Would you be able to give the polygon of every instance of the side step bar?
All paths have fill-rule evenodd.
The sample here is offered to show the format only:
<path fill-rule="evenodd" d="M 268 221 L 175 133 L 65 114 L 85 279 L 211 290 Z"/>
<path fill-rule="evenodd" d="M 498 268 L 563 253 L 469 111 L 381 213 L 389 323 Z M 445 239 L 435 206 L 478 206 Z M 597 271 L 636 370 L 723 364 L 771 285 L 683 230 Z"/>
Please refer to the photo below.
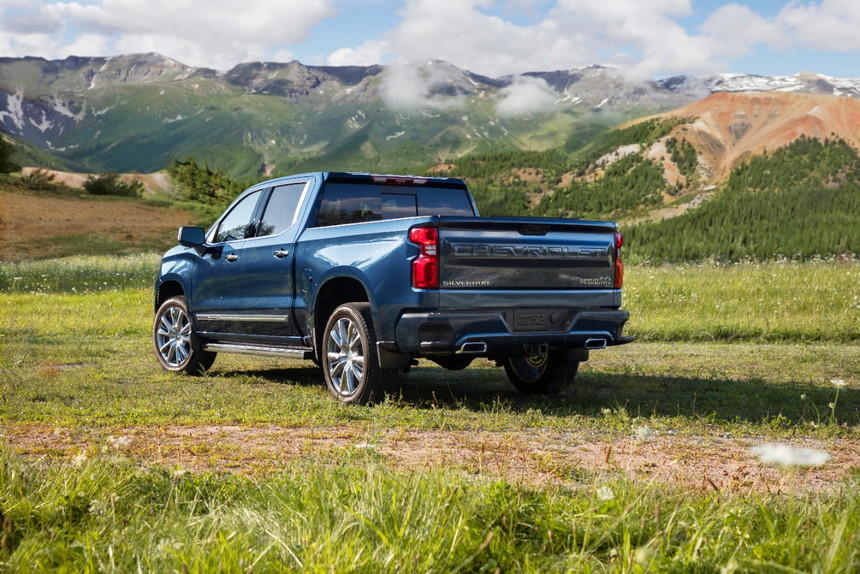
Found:
<path fill-rule="evenodd" d="M 244 354 L 263 356 L 270 356 L 293 359 L 311 360 L 313 357 L 313 350 L 306 348 L 291 348 L 237 344 L 216 343 L 204 345 L 203 351 Z"/>

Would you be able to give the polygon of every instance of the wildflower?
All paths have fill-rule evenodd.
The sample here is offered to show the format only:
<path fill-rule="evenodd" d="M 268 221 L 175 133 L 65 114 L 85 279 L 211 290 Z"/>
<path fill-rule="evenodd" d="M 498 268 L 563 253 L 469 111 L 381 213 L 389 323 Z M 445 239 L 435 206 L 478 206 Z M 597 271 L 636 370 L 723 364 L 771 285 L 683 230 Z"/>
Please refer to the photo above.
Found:
<path fill-rule="evenodd" d="M 842 379 L 832 379 L 830 380 L 831 384 L 832 384 L 838 388 L 844 387 L 848 384 Z"/>
<path fill-rule="evenodd" d="M 132 438 L 125 436 L 116 437 L 110 436 L 107 440 L 112 446 L 116 448 L 127 447 L 132 443 Z"/>
<path fill-rule="evenodd" d="M 71 459 L 72 466 L 78 467 L 82 466 L 87 460 L 87 456 L 85 453 L 81 452 Z"/>
<path fill-rule="evenodd" d="M 602 501 L 606 501 L 613 500 L 615 497 L 613 490 L 608 486 L 600 486 L 597 491 L 597 495 L 598 499 Z"/>
<path fill-rule="evenodd" d="M 636 437 L 642 440 L 648 439 L 657 432 L 646 425 L 644 426 L 638 427 L 634 429 L 634 433 Z"/>
<path fill-rule="evenodd" d="M 755 446 L 750 449 L 763 463 L 773 463 L 785 466 L 819 466 L 823 465 L 830 459 L 830 455 L 826 452 L 807 448 L 799 448 L 788 445 L 776 444 L 763 444 L 765 445 Z"/>

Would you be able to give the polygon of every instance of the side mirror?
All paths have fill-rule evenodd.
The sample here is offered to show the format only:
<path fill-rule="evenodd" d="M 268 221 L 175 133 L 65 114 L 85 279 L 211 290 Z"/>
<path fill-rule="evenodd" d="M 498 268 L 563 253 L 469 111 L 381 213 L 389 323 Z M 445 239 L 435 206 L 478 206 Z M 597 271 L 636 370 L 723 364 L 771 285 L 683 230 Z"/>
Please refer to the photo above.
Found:
<path fill-rule="evenodd" d="M 177 239 L 181 246 L 199 248 L 205 243 L 205 229 L 201 227 L 184 226 L 179 228 Z"/>

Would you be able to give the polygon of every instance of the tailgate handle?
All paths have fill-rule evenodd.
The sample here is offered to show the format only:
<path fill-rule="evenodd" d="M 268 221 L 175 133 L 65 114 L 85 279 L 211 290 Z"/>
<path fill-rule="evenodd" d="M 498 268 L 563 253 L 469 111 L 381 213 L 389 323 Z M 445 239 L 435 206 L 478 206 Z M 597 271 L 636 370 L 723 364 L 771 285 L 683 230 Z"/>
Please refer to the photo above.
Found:
<path fill-rule="evenodd" d="M 548 233 L 549 229 L 549 225 L 529 224 L 525 224 L 519 227 L 519 232 L 521 235 L 544 236 Z"/>

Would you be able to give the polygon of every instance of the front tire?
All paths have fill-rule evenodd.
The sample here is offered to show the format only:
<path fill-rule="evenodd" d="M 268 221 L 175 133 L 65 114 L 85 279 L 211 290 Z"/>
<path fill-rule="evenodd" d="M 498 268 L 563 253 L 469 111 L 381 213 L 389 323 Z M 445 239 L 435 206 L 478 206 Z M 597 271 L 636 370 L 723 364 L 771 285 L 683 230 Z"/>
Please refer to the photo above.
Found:
<path fill-rule="evenodd" d="M 369 303 L 348 303 L 337 308 L 327 322 L 323 336 L 322 353 L 322 367 L 327 387 L 330 393 L 341 402 L 348 404 L 368 404 L 382 400 L 386 392 L 392 388 L 397 376 L 397 369 L 384 369 L 380 367 L 376 350 L 376 338 Z"/>
<path fill-rule="evenodd" d="M 520 391 L 527 394 L 558 394 L 573 382 L 578 370 L 579 361 L 572 359 L 570 355 L 562 351 L 554 351 L 544 355 L 536 355 L 524 357 L 508 357 L 504 363 L 504 369 L 511 383 Z"/>
<path fill-rule="evenodd" d="M 217 353 L 207 352 L 196 348 L 192 326 L 184 296 L 176 296 L 165 301 L 160 307 L 156 314 L 153 329 L 153 340 L 155 353 L 161 367 L 167 371 L 178 372 L 195 375 L 204 372 L 211 366 L 215 359 Z"/>

